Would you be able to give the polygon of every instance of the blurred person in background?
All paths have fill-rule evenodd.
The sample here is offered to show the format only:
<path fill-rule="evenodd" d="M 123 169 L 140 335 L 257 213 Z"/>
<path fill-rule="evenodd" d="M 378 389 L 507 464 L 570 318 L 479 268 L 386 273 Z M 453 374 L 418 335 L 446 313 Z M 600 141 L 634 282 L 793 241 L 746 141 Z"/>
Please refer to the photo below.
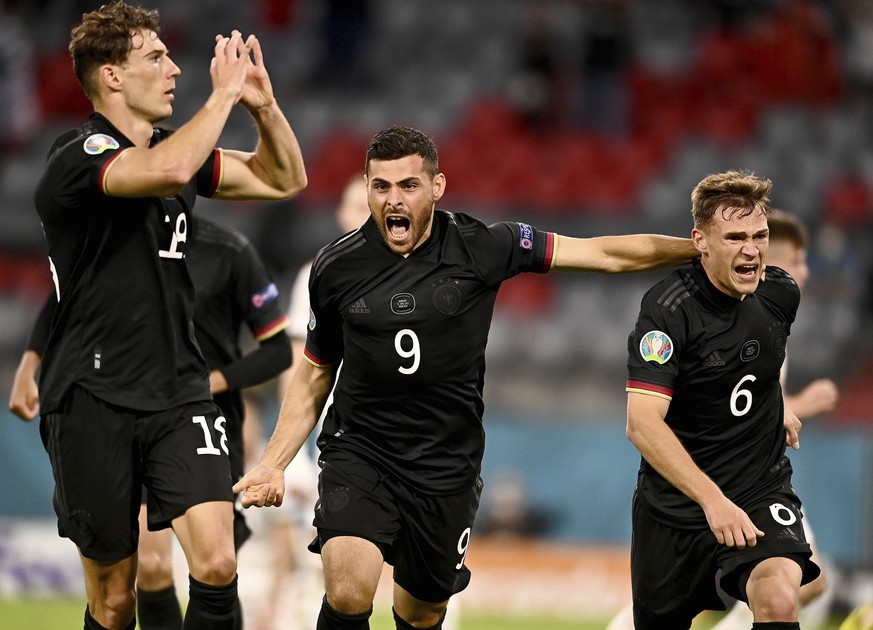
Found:
<path fill-rule="evenodd" d="M 573 238 L 542 231 L 524 223 L 504 222 L 488 226 L 470 216 L 434 209 L 447 187 L 434 143 L 420 130 L 396 126 L 376 133 L 366 153 L 365 169 L 370 217 L 362 227 L 319 250 L 309 277 L 310 312 L 304 358 L 295 369 L 280 410 L 277 426 L 259 464 L 233 488 L 243 492 L 243 505 L 281 505 L 286 491 L 284 472 L 315 427 L 331 390 L 334 395 L 318 439 L 320 471 L 315 523 L 319 536 L 309 549 L 321 553 L 326 589 L 316 629 L 368 629 L 373 601 L 384 561 L 394 566 L 393 613 L 397 629 L 441 628 L 450 597 L 466 588 L 471 574 L 464 563 L 482 487 L 480 472 L 484 443 L 482 398 L 485 348 L 497 293 L 502 282 L 522 272 L 547 273 L 551 271 L 622 273 L 661 268 L 690 260 L 697 253 L 688 239 L 649 235 Z"/>
<path fill-rule="evenodd" d="M 248 239 L 237 231 L 201 217 L 193 217 L 186 259 L 195 288 L 194 322 L 197 341 L 210 368 L 210 390 L 224 417 L 232 479 L 238 480 L 243 474 L 243 426 L 245 417 L 241 390 L 276 377 L 291 365 L 290 341 L 285 331 L 288 321 L 280 305 L 278 289 Z M 147 524 L 147 493 L 145 489 L 139 515 L 140 536 L 137 552 L 136 590 L 138 623 L 145 630 L 175 630 L 183 628 L 183 617 L 175 590 L 172 555 L 173 545 L 172 529 L 149 531 Z M 57 307 L 52 295 L 45 311 L 38 319 L 16 373 L 10 398 L 10 410 L 24 420 L 32 420 L 39 412 L 37 373 L 40 358 L 45 348 L 51 311 Z M 237 551 L 251 534 L 241 510 L 234 509 L 234 541 Z M 240 346 L 240 333 L 244 323 L 259 346 L 245 355 Z"/>
<path fill-rule="evenodd" d="M 72 31 L 69 48 L 78 80 L 95 109 L 87 123 L 60 136 L 53 145 L 34 197 L 45 234 L 57 301 L 50 320 L 40 368 L 40 430 L 55 479 L 54 505 L 60 534 L 78 545 L 88 601 L 84 628 L 134 628 L 135 622 L 138 515 L 143 485 L 148 489 L 148 527 L 155 530 L 172 527 L 189 561 L 189 599 L 184 628 L 239 628 L 242 622 L 238 596 L 232 491 L 225 419 L 211 398 L 208 368 L 196 340 L 192 321 L 195 291 L 186 259 L 196 195 L 227 199 L 285 200 L 306 187 L 306 176 L 297 139 L 275 99 L 258 39 L 235 32 L 217 36 L 210 71 L 213 90 L 202 108 L 174 133 L 154 125 L 172 114 L 176 81 L 180 73 L 160 36 L 158 12 L 115 2 L 85 14 Z M 215 146 L 236 103 L 243 105 L 255 122 L 259 139 L 253 152 L 219 150 Z"/>
<path fill-rule="evenodd" d="M 688 628 L 699 611 L 725 609 L 719 590 L 748 603 L 754 614 L 753 629 L 797 629 L 800 585 L 810 583 L 820 574 L 804 532 L 800 503 L 791 485 L 792 467 L 785 453 L 788 444 L 797 449 L 800 423 L 784 403 L 780 377 L 787 339 L 801 297 L 798 285 L 784 270 L 768 266 L 765 283 L 761 281 L 768 250 L 771 182 L 747 172 L 730 171 L 706 176 L 692 191 L 693 239 L 702 259 L 671 273 L 643 296 L 639 317 L 628 342 L 628 437 L 643 456 L 634 498 L 631 561 L 634 628 Z"/>

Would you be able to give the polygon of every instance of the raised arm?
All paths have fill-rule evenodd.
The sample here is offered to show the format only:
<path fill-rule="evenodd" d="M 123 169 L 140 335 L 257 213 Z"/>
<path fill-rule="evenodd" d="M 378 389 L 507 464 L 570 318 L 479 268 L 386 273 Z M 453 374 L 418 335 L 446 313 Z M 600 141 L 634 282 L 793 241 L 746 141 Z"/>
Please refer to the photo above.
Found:
<path fill-rule="evenodd" d="M 295 369 L 281 406 L 275 430 L 258 465 L 233 486 L 234 494 L 243 491 L 242 501 L 243 507 L 281 505 L 285 492 L 284 471 L 306 440 L 316 425 L 333 385 L 336 369 L 334 365 L 318 366 L 305 359 L 300 361 Z"/>
<path fill-rule="evenodd" d="M 709 525 L 720 544 L 742 548 L 755 545 L 758 537 L 764 535 L 752 522 L 746 513 L 727 498 L 716 484 L 699 468 L 665 421 L 669 400 L 654 396 L 629 391 L 627 410 L 627 436 L 648 463 L 669 482 L 703 508 Z"/>
<path fill-rule="evenodd" d="M 145 145 L 151 134 L 150 128 L 147 137 L 131 138 L 138 145 L 122 151 L 117 158 L 108 164 L 103 183 L 107 194 L 121 197 L 172 196 L 180 192 L 191 180 L 213 151 L 224 128 L 233 106 L 240 100 L 246 80 L 249 61 L 247 48 L 239 32 L 234 31 L 230 38 L 218 36 L 210 69 L 213 90 L 203 107 L 191 119 L 168 138 L 151 148 Z M 113 111 L 105 111 L 109 118 L 113 119 Z"/>
<path fill-rule="evenodd" d="M 607 236 L 587 238 L 579 238 L 557 235 L 555 255 L 553 269 L 557 271 L 570 272 L 585 272 L 622 273 L 650 271 L 685 264 L 700 255 L 690 239 L 650 234 L 633 235 Z"/>
<path fill-rule="evenodd" d="M 252 34 L 246 41 L 246 46 L 251 52 L 251 58 L 247 57 L 248 69 L 240 102 L 251 114 L 258 128 L 259 138 L 254 152 L 224 151 L 225 161 L 223 177 L 215 197 L 225 199 L 258 199 L 273 200 L 291 197 L 305 188 L 307 181 L 302 154 L 296 137 L 287 119 L 277 104 L 269 76 L 265 67 L 260 43 Z"/>

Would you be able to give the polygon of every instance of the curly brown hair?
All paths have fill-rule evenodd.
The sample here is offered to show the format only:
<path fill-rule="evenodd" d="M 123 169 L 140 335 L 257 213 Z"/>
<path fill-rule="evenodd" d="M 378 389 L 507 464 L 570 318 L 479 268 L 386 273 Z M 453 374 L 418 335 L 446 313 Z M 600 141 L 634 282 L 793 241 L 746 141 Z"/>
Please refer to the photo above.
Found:
<path fill-rule="evenodd" d="M 160 36 L 159 11 L 129 5 L 120 0 L 109 3 L 94 11 L 84 13 L 79 24 L 72 29 L 68 48 L 70 53 L 77 78 L 87 96 L 92 99 L 96 94 L 95 71 L 103 64 L 124 64 L 134 46 L 133 36 L 140 31 L 152 31 Z"/>
<path fill-rule="evenodd" d="M 731 171 L 721 173 L 711 174 L 698 183 L 691 195 L 693 220 L 695 228 L 702 229 L 707 228 L 718 210 L 727 218 L 737 215 L 742 218 L 757 210 L 761 210 L 765 216 L 769 216 L 771 204 L 769 195 L 772 188 L 772 181 L 760 178 L 749 171 Z"/>

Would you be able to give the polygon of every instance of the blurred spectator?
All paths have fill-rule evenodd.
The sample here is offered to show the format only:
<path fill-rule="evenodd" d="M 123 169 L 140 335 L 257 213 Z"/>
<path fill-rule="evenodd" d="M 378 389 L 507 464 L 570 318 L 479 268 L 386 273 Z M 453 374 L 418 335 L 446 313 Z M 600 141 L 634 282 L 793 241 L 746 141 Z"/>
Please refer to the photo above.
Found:
<path fill-rule="evenodd" d="M 546 535 L 553 524 L 554 516 L 532 505 L 524 479 L 519 473 L 513 470 L 503 470 L 495 473 L 489 481 L 488 492 L 484 494 L 482 509 L 476 524 L 476 535 L 503 537 L 532 537 Z"/>
<path fill-rule="evenodd" d="M 34 78 L 36 76 L 33 47 L 21 12 L 24 4 L 7 0 L 0 4 L 0 85 L 4 86 L 0 94 L 0 153 L 5 154 L 25 141 L 36 128 L 39 123 L 39 109 L 37 99 L 37 89 Z"/>
<path fill-rule="evenodd" d="M 582 61 L 582 124 L 595 132 L 614 135 L 624 135 L 628 128 L 629 102 L 627 69 L 629 57 L 629 44 L 627 0 L 585 0 L 581 3 L 589 11 Z"/>
<path fill-rule="evenodd" d="M 526 125 L 533 129 L 541 129 L 554 125 L 560 116 L 562 93 L 559 66 L 554 47 L 554 34 L 550 20 L 551 16 L 548 9 L 539 4 L 531 4 L 526 7 L 526 19 L 522 20 L 523 29 L 520 43 L 521 57 L 518 64 L 518 70 L 509 82 L 509 98 Z"/>

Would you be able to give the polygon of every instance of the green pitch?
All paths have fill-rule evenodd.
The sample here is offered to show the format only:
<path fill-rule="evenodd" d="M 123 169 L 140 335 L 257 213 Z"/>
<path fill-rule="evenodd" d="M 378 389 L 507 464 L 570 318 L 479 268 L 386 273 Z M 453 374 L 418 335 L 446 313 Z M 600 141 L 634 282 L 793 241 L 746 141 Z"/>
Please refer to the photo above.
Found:
<path fill-rule="evenodd" d="M 0 618 L 3 630 L 65 630 L 81 627 L 85 605 L 84 600 L 58 599 L 0 599 Z M 560 618 L 562 619 L 485 616 L 470 613 L 463 616 L 460 630 L 603 630 L 608 622 L 608 619 L 574 618 Z M 377 611 L 371 620 L 371 630 L 394 630 L 394 625 L 389 612 Z M 713 614 L 696 620 L 693 630 L 705 630 L 711 627 L 718 617 Z M 837 630 L 840 623 L 834 622 L 819 628 L 804 628 L 804 630 Z"/>

